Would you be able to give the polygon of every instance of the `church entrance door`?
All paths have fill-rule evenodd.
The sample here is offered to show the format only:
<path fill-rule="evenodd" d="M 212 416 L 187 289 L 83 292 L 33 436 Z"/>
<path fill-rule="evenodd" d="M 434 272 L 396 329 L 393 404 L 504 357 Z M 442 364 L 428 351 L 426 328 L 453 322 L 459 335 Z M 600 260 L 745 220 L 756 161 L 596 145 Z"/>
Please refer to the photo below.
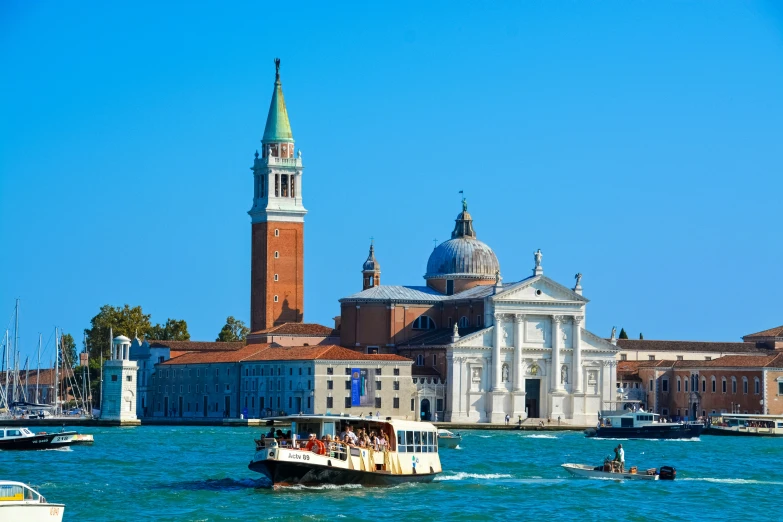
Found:
<path fill-rule="evenodd" d="M 431 407 L 429 399 L 423 399 L 421 402 L 421 420 L 427 421 L 431 420 Z"/>
<path fill-rule="evenodd" d="M 529 418 L 539 418 L 540 390 L 541 379 L 537 379 L 525 378 L 525 407 Z"/>

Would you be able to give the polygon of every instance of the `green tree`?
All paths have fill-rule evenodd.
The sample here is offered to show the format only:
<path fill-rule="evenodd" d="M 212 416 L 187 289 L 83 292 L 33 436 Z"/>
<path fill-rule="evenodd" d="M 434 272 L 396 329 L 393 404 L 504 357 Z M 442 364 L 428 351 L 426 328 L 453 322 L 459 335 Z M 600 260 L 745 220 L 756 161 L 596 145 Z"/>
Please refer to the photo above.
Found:
<path fill-rule="evenodd" d="M 78 365 L 78 360 L 76 348 L 76 344 L 71 334 L 63 334 L 61 340 L 61 363 L 68 367 L 74 367 Z"/>
<path fill-rule="evenodd" d="M 625 328 L 621 328 L 621 331 L 618 338 L 621 339 L 628 339 L 628 336 L 624 329 Z"/>
<path fill-rule="evenodd" d="M 121 335 L 132 338 L 136 335 L 147 335 L 151 329 L 150 315 L 144 314 L 141 307 L 137 306 L 132 308 L 127 304 L 122 307 L 113 307 L 109 305 L 104 305 L 96 316 L 91 319 L 91 329 L 84 329 L 85 337 L 85 346 L 91 359 L 99 359 L 102 353 L 105 360 L 110 355 L 110 332 L 115 337 Z"/>
<path fill-rule="evenodd" d="M 645 339 L 644 338 L 642 333 L 640 331 L 639 338 L 641 340 Z"/>
<path fill-rule="evenodd" d="M 179 320 L 168 318 L 165 325 L 157 324 L 152 326 L 148 334 L 148 338 L 156 340 L 163 340 L 186 341 L 190 340 L 190 336 L 187 328 L 187 324 L 185 320 Z"/>
<path fill-rule="evenodd" d="M 232 316 L 228 316 L 226 322 L 226 323 L 221 330 L 216 341 L 222 342 L 243 341 L 245 340 L 249 330 L 241 320 L 237 320 Z"/>

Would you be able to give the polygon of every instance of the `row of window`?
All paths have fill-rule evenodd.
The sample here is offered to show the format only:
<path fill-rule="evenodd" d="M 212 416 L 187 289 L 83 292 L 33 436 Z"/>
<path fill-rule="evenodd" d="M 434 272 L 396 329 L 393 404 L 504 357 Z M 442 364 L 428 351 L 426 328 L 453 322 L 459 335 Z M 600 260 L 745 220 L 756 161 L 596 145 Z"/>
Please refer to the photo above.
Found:
<path fill-rule="evenodd" d="M 344 408 L 349 409 L 352 407 L 352 400 L 351 396 L 344 396 Z M 333 397 L 329 396 L 326 399 L 326 405 L 327 409 L 332 409 L 334 405 Z M 375 408 L 380 409 L 382 406 L 382 401 L 381 397 L 375 397 L 374 406 Z M 400 409 L 400 401 L 399 397 L 393 397 L 393 409 Z M 415 399 L 411 399 L 411 411 L 415 411 Z"/>
<path fill-rule="evenodd" d="M 684 392 L 689 392 L 689 382 L 691 391 L 698 391 L 698 377 L 695 375 L 690 378 L 683 381 L 678 377 L 677 380 L 677 392 L 682 392 L 684 387 Z M 665 378 L 661 380 L 661 391 L 665 393 L 669 391 L 669 380 Z M 742 377 L 743 389 L 743 394 L 749 394 L 749 383 L 747 377 Z M 761 393 L 760 388 L 760 380 L 754 377 L 754 394 L 758 395 Z M 737 379 L 731 376 L 731 393 L 737 394 Z M 711 392 L 716 394 L 717 388 L 717 381 L 715 377 L 711 377 Z M 727 393 L 727 380 L 724 376 L 721 381 L 721 393 Z M 707 392 L 707 382 L 706 378 L 701 378 L 701 392 Z M 650 390 L 653 390 L 653 381 L 650 379 Z"/>
<path fill-rule="evenodd" d="M 398 452 L 403 453 L 409 452 L 410 453 L 418 452 L 425 453 L 433 453 L 437 452 L 437 433 L 433 432 L 407 431 L 397 430 L 397 442 Z"/>
<path fill-rule="evenodd" d="M 376 379 L 375 384 L 375 390 L 382 390 L 382 381 Z M 327 387 L 328 391 L 333 389 L 334 381 L 332 380 L 327 380 Z M 393 381 L 392 385 L 394 390 L 400 390 L 400 385 L 399 381 Z M 351 380 L 345 380 L 344 385 L 346 390 L 351 390 Z M 310 389 L 309 386 L 309 380 L 308 383 L 308 389 Z"/>
<path fill-rule="evenodd" d="M 416 365 L 419 366 L 424 366 L 425 364 L 425 356 L 422 354 L 420 354 L 416 356 Z M 437 366 L 437 354 L 433 354 L 432 357 L 432 366 Z"/>
<path fill-rule="evenodd" d="M 428 330 L 437 328 L 435 320 L 426 315 L 422 315 L 416 318 L 412 324 L 412 328 L 416 330 Z M 470 319 L 466 316 L 461 316 L 457 325 L 462 328 L 466 328 L 471 326 Z M 483 316 L 479 314 L 475 316 L 475 326 L 480 328 L 483 324 Z M 451 328 L 454 326 L 454 318 L 450 317 L 448 319 L 448 327 Z"/>

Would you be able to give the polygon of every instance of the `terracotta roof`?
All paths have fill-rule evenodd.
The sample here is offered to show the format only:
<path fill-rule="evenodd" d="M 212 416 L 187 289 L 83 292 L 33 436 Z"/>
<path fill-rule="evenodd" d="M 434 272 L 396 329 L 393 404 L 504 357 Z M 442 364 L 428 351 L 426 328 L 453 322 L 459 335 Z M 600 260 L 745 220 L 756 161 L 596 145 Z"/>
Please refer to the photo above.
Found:
<path fill-rule="evenodd" d="M 19 372 L 18 383 L 24 386 L 35 385 L 36 381 L 36 376 L 37 370 L 20 370 Z M 55 380 L 55 369 L 41 369 L 38 379 L 39 385 L 53 385 Z M 73 370 L 66 368 L 60 370 L 60 380 L 71 379 L 74 377 Z M 0 384 L 5 385 L 5 372 L 3 371 L 0 375 Z M 13 384 L 13 375 L 10 380 Z M 82 385 L 80 381 L 78 385 Z"/>
<path fill-rule="evenodd" d="M 765 355 L 733 355 L 721 357 L 707 361 L 693 360 L 675 360 L 639 361 L 621 361 L 618 365 L 618 371 L 633 371 L 634 365 L 637 371 L 642 368 L 668 368 L 675 369 L 680 368 L 684 369 L 713 368 L 734 368 L 738 367 L 751 368 L 762 368 L 766 367 L 777 368 L 783 367 L 783 353 L 772 353 Z"/>
<path fill-rule="evenodd" d="M 766 330 L 759 332 L 743 336 L 743 339 L 761 338 L 762 337 L 766 338 L 769 337 L 783 337 L 783 325 L 777 327 Z"/>
<path fill-rule="evenodd" d="M 752 353 L 763 354 L 770 352 L 762 348 L 758 348 L 755 343 L 737 342 L 712 342 L 690 341 L 648 340 L 624 339 L 618 339 L 617 344 L 621 349 L 631 351 L 661 351 L 684 352 L 701 352 L 724 353 L 728 352 L 739 353 Z"/>
<path fill-rule="evenodd" d="M 251 332 L 252 335 L 267 334 L 301 336 L 339 336 L 339 331 L 329 327 L 315 323 L 295 323 L 290 322 L 267 329 Z"/>
<path fill-rule="evenodd" d="M 401 356 L 390 354 L 366 354 L 334 345 L 286 347 L 266 344 L 251 344 L 239 350 L 228 351 L 190 352 L 164 362 L 163 365 L 226 363 L 249 361 L 283 361 L 302 360 L 389 361 L 412 362 L 411 360 Z"/>
<path fill-rule="evenodd" d="M 168 347 L 171 351 L 184 352 L 224 351 L 228 351 L 239 350 L 245 345 L 244 342 L 216 342 L 194 341 L 180 341 L 158 340 L 147 340 L 150 348 Z"/>
<path fill-rule="evenodd" d="M 296 347 L 270 346 L 247 359 L 251 361 L 276 361 L 299 360 L 343 360 L 380 361 L 390 361 L 411 362 L 410 359 L 398 355 L 390 354 L 368 354 L 333 345 L 326 345 L 324 346 L 310 346 Z"/>
<path fill-rule="evenodd" d="M 224 350 L 220 351 L 210 350 L 194 352 L 187 352 L 175 358 L 174 357 L 160 364 L 164 365 L 185 364 L 231 363 L 239 362 L 269 346 L 265 344 L 257 344 L 255 345 L 249 345 L 237 350 Z"/>

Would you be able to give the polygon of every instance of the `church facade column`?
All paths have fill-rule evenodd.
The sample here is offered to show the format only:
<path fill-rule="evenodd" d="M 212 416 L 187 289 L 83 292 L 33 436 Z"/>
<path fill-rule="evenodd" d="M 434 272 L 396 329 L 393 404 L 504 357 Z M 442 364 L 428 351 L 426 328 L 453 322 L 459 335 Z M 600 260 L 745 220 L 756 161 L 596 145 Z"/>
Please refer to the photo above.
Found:
<path fill-rule="evenodd" d="M 492 353 L 492 369 L 491 376 L 492 380 L 491 391 L 501 391 L 501 374 L 502 368 L 501 353 L 502 331 L 502 314 L 494 314 L 494 321 L 493 342 Z"/>
<path fill-rule="evenodd" d="M 455 373 L 454 368 L 455 360 L 453 352 L 447 352 L 446 357 L 447 373 L 446 388 L 447 392 L 446 401 L 446 410 L 444 413 L 444 420 L 450 422 L 454 413 L 453 410 L 455 406 L 455 401 L 457 398 L 458 386 L 455 386 Z"/>
<path fill-rule="evenodd" d="M 573 328 L 572 337 L 573 341 L 572 374 L 572 388 L 574 393 L 583 393 L 583 378 L 581 344 L 582 339 L 581 332 L 581 324 L 583 320 L 583 316 L 573 316 Z"/>
<path fill-rule="evenodd" d="M 523 333 L 523 329 L 525 321 L 525 315 L 522 314 L 514 315 L 514 348 L 513 371 L 513 391 L 520 391 L 524 390 L 522 366 L 522 355 Z"/>
<path fill-rule="evenodd" d="M 562 366 L 561 349 L 561 329 L 560 327 L 564 317 L 555 314 L 552 318 L 552 354 L 551 358 L 552 362 L 552 392 L 558 392 L 563 391 L 563 386 L 561 380 L 561 370 Z"/>

